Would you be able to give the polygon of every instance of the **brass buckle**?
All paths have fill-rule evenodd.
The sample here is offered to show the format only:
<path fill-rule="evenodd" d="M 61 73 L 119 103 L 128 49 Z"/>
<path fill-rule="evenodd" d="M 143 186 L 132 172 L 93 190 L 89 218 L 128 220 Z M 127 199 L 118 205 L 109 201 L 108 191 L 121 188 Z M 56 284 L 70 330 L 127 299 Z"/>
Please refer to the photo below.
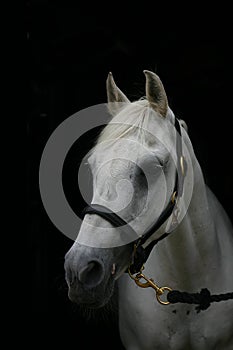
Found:
<path fill-rule="evenodd" d="M 181 171 L 183 178 L 185 175 L 185 170 L 184 161 L 184 157 L 182 156 L 180 156 L 180 163 Z"/>

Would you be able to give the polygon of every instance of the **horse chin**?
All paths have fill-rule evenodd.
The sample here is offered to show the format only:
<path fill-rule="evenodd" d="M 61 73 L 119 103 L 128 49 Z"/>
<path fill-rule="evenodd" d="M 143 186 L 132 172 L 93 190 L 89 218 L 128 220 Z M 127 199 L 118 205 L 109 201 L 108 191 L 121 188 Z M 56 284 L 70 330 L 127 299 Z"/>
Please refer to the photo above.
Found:
<path fill-rule="evenodd" d="M 83 288 L 79 286 L 75 288 L 70 287 L 68 293 L 69 299 L 74 303 L 83 308 L 88 309 L 99 309 L 105 306 L 108 304 L 114 293 L 115 281 L 113 278 L 109 278 L 109 280 L 105 283 L 100 284 L 99 286 L 93 289 L 89 290 Z"/>

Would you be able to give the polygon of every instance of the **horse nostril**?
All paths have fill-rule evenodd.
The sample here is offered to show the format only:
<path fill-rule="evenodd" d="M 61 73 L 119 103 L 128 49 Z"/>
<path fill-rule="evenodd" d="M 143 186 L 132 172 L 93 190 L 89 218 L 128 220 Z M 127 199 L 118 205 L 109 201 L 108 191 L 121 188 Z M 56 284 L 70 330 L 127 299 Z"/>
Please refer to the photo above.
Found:
<path fill-rule="evenodd" d="M 78 272 L 78 280 L 89 287 L 94 287 L 98 285 L 103 280 L 104 274 L 104 270 L 102 264 L 98 261 L 91 261 Z"/>

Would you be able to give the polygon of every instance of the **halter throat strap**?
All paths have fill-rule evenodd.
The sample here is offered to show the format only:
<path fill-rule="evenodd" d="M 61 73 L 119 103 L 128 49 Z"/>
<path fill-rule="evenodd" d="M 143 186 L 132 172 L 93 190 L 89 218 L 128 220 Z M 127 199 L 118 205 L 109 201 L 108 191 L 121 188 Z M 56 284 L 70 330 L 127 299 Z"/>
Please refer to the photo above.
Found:
<path fill-rule="evenodd" d="M 185 167 L 184 158 L 182 152 L 182 139 L 180 123 L 176 117 L 175 122 L 175 127 L 177 132 L 176 143 L 177 164 L 176 169 L 176 175 L 173 193 L 171 198 L 166 206 L 158 218 L 139 238 L 132 242 L 133 246 L 132 263 L 130 266 L 130 273 L 138 273 L 148 258 L 154 246 L 160 241 L 168 236 L 168 235 L 174 231 L 166 232 L 156 239 L 151 242 L 144 248 L 143 246 L 146 242 L 165 222 L 169 218 L 172 213 L 177 201 L 177 198 L 181 197 L 183 191 L 183 187 L 185 171 Z M 83 212 L 83 217 L 87 214 L 94 214 L 98 215 L 113 225 L 112 226 L 117 228 L 123 226 L 127 226 L 127 229 L 131 231 L 136 238 L 138 236 L 131 226 L 123 219 L 115 213 L 108 208 L 102 205 L 98 204 L 91 204 L 86 207 Z"/>

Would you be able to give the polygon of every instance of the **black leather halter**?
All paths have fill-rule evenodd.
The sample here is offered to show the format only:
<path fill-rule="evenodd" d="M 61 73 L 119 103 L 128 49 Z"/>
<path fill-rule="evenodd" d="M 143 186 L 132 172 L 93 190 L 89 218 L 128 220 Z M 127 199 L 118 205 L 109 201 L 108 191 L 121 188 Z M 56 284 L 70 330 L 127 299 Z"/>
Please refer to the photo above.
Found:
<path fill-rule="evenodd" d="M 181 197 L 183 191 L 183 187 L 185 171 L 185 167 L 184 158 L 182 152 L 182 139 L 180 123 L 176 117 L 175 122 L 175 127 L 177 132 L 176 143 L 177 160 L 176 173 L 176 177 L 172 196 L 167 205 L 162 212 L 158 218 L 139 238 L 132 242 L 133 248 L 133 254 L 132 263 L 130 266 L 130 273 L 138 273 L 148 258 L 154 246 L 161 240 L 168 236 L 172 231 L 163 233 L 159 238 L 154 240 L 148 245 L 144 248 L 143 246 L 146 242 L 162 225 L 169 217 L 171 215 L 176 204 L 177 198 Z M 111 223 L 113 227 L 120 227 L 126 225 L 137 237 L 137 234 L 129 224 L 115 213 L 109 209 L 102 205 L 96 204 L 92 204 L 86 207 L 83 212 L 83 217 L 87 214 L 96 214 Z"/>

